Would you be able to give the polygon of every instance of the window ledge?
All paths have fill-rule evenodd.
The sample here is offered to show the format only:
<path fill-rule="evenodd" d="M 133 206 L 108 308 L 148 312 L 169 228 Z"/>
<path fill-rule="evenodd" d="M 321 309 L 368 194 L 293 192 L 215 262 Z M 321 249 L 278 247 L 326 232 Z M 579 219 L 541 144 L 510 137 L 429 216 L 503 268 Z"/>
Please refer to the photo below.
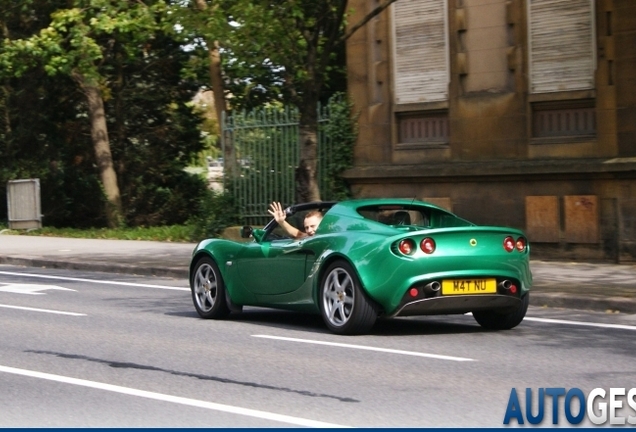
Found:
<path fill-rule="evenodd" d="M 567 145 L 572 144 L 596 143 L 596 137 L 595 133 L 590 135 L 565 136 L 545 137 L 539 137 L 531 138 L 529 144 L 532 145 L 556 145 L 563 144 Z"/>
<path fill-rule="evenodd" d="M 397 151 L 411 150 L 434 149 L 448 149 L 450 144 L 446 141 L 440 141 L 438 142 L 431 142 L 409 143 L 400 143 L 396 144 L 395 149 Z"/>
<path fill-rule="evenodd" d="M 596 98 L 596 92 L 593 88 L 588 90 L 568 91 L 564 91 L 544 93 L 537 93 L 528 95 L 528 101 L 532 103 L 535 102 L 567 101 L 571 100 L 588 99 L 592 99 Z"/>

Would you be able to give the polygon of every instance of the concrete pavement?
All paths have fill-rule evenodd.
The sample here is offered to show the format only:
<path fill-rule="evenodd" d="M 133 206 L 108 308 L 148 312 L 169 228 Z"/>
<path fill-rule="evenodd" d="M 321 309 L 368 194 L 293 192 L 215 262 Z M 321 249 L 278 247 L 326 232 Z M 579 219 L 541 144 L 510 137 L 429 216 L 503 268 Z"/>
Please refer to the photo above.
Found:
<path fill-rule="evenodd" d="M 189 261 L 195 244 L 123 240 L 83 239 L 0 234 L 0 264 L 54 268 L 187 278 Z M 636 266 L 600 263 L 554 262 L 531 260 L 534 283 L 531 294 L 531 304 L 537 306 L 556 307 L 614 312 L 636 313 Z"/>

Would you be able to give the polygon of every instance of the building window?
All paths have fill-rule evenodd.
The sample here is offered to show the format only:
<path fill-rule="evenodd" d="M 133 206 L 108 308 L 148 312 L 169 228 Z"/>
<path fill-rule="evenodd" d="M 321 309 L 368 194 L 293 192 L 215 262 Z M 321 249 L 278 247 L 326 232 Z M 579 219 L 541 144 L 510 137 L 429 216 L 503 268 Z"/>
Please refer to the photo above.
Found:
<path fill-rule="evenodd" d="M 413 104 L 444 101 L 448 100 L 448 89 L 449 77 L 447 0 L 399 0 L 392 5 L 393 37 L 394 94 L 396 104 Z"/>
<path fill-rule="evenodd" d="M 595 41 L 594 28 L 594 0 L 527 0 L 528 13 L 530 93 L 542 93 L 593 89 L 596 63 L 594 45 Z"/>
<path fill-rule="evenodd" d="M 413 145 L 414 144 L 449 144 L 450 131 L 448 114 L 439 112 L 437 113 L 398 113 L 398 136 L 399 144 Z"/>
<path fill-rule="evenodd" d="M 582 100 L 566 102 L 559 101 L 548 103 L 538 103 L 532 104 L 532 134 L 534 138 L 568 137 L 585 139 L 595 137 L 596 133 L 596 123 L 595 108 L 593 104 L 594 100 Z"/>

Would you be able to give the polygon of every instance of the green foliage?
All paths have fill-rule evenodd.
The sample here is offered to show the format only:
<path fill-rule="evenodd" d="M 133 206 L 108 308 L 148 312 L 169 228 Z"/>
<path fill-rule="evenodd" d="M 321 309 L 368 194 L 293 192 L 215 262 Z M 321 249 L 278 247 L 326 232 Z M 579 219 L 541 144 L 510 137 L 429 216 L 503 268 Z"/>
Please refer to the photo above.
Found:
<path fill-rule="evenodd" d="M 198 82 L 183 78 L 182 72 L 192 56 L 183 50 L 180 42 L 158 30 L 156 23 L 161 22 L 160 2 L 117 2 L 97 0 L 47 1 L 33 1 L 26 9 L 9 8 L 11 13 L 3 16 L 10 38 L 0 43 L 0 61 L 9 61 L 21 72 L 3 70 L 0 112 L 3 121 L 0 127 L 0 193 L 5 192 L 6 180 L 21 178 L 39 178 L 42 191 L 42 206 L 45 225 L 85 227 L 104 225 L 104 197 L 97 173 L 85 98 L 71 78 L 75 72 L 98 78 L 102 83 L 111 149 L 120 187 L 127 224 L 134 226 L 185 223 L 190 216 L 199 196 L 207 190 L 203 179 L 184 173 L 183 169 L 203 147 L 199 126 L 201 117 L 193 114 L 190 102 L 199 87 Z M 6 216 L 6 200 L 0 200 L 0 217 Z M 78 8 L 67 8 L 71 2 Z"/>
<path fill-rule="evenodd" d="M 239 76 L 264 76 L 261 72 L 270 71 L 269 84 L 262 87 L 269 90 L 274 85 L 280 92 L 282 100 L 295 105 L 301 109 L 314 109 L 313 103 L 305 106 L 308 100 L 317 101 L 322 94 L 323 86 L 330 82 L 332 91 L 338 90 L 337 83 L 345 83 L 344 66 L 344 44 L 337 42 L 344 33 L 346 13 L 346 0 L 314 0 L 310 1 L 262 0 L 233 0 L 228 3 L 227 12 L 235 24 L 234 29 L 224 40 L 224 45 L 236 60 L 231 64 L 224 64 L 224 69 L 239 72 Z"/>
<path fill-rule="evenodd" d="M 48 24 L 29 37 L 5 40 L 0 55 L 0 66 L 4 76 L 18 77 L 40 64 L 49 75 L 61 74 L 68 75 L 78 74 L 90 82 L 96 83 L 104 80 L 99 67 L 109 48 L 109 42 L 119 42 L 125 53 L 134 57 L 140 44 L 152 37 L 156 27 L 153 8 L 141 2 L 113 2 L 101 0 L 75 0 L 52 12 Z"/>
<path fill-rule="evenodd" d="M 204 211 L 214 204 L 201 205 L 200 200 L 216 202 L 227 198 L 203 199 L 208 192 L 204 179 L 184 173 L 183 168 L 204 154 L 215 152 L 213 125 L 206 126 L 207 135 L 201 136 L 201 117 L 188 105 L 195 93 L 208 82 L 208 57 L 204 40 L 221 41 L 226 89 L 235 96 L 229 103 L 235 109 L 256 107 L 274 101 L 298 104 L 308 92 L 312 94 L 310 108 L 314 110 L 316 98 L 326 101 L 329 94 L 346 86 L 344 71 L 344 44 L 334 45 L 332 35 L 343 34 L 343 0 L 289 1 L 239 0 L 207 0 L 204 11 L 194 6 L 194 1 L 52 0 L 0 0 L 0 21 L 4 25 L 0 53 L 0 192 L 2 197 L 8 179 L 39 177 L 41 182 L 45 225 L 87 227 L 104 225 L 104 197 L 97 174 L 85 98 L 74 81 L 78 76 L 97 83 L 104 98 L 109 137 L 127 225 L 148 226 L 183 223 L 195 215 L 208 233 L 216 233 L 228 217 Z M 265 181 L 276 184 L 279 169 L 255 158 L 252 167 L 269 176 Z M 335 191 L 343 190 L 336 180 L 341 168 L 334 168 L 329 175 Z M 6 200 L 0 198 L 0 219 L 6 214 Z M 344 149 L 335 164 L 346 166 Z"/>
<path fill-rule="evenodd" d="M 357 114 L 353 115 L 353 103 L 342 93 L 336 93 L 329 101 L 328 107 L 329 117 L 329 121 L 324 124 L 323 128 L 323 132 L 331 141 L 329 158 L 323 157 L 327 162 L 326 171 L 326 186 L 332 199 L 341 200 L 351 198 L 351 191 L 346 181 L 342 176 L 343 172 L 353 166 L 353 151 L 355 143 L 357 139 Z"/>
<path fill-rule="evenodd" d="M 116 229 L 104 228 L 81 229 L 73 228 L 64 228 L 44 227 L 41 229 L 29 231 L 25 231 L 11 230 L 9 234 L 37 236 L 62 237 L 79 238 L 102 239 L 131 240 L 163 241 L 172 242 L 192 242 L 192 227 L 187 225 L 174 225 L 172 226 L 150 227 L 118 228 Z"/>
<path fill-rule="evenodd" d="M 198 0 L 168 2 L 160 24 L 166 33 L 170 33 L 191 51 L 192 56 L 184 72 L 190 77 L 197 77 L 203 85 L 209 85 L 209 60 L 206 42 L 219 41 L 222 51 L 222 68 L 226 93 L 232 95 L 229 101 L 231 109 L 236 111 L 253 109 L 275 101 L 297 105 L 304 93 L 310 88 L 325 103 L 333 92 L 346 91 L 345 54 L 345 43 L 336 44 L 333 35 L 341 35 L 344 29 L 344 0 L 279 1 L 251 0 L 224 0 L 204 1 L 207 7 L 203 10 L 198 7 Z M 324 87 L 326 95 L 320 90 Z"/>
<path fill-rule="evenodd" d="M 236 225 L 240 223 L 238 209 L 234 198 L 229 193 L 217 193 L 208 189 L 204 194 L 201 195 L 198 203 L 198 208 L 195 214 L 188 222 L 192 227 L 191 240 L 198 241 L 206 238 L 215 237 L 219 237 L 225 228 Z"/>
<path fill-rule="evenodd" d="M 200 129 L 201 119 L 190 102 L 198 89 L 197 82 L 182 79 L 181 69 L 188 60 L 188 54 L 181 50 L 179 44 L 168 36 L 157 35 L 146 45 L 146 55 L 127 60 L 125 64 L 118 66 L 120 73 L 118 83 L 112 87 L 112 97 L 106 104 L 106 110 L 116 114 L 109 120 L 109 128 L 115 132 L 110 136 L 113 155 L 118 173 L 126 221 L 131 225 L 159 225 L 183 223 L 190 217 L 195 202 L 206 190 L 206 182 L 198 176 L 194 176 L 183 171 L 204 147 Z M 112 62 L 117 63 L 117 55 Z"/>

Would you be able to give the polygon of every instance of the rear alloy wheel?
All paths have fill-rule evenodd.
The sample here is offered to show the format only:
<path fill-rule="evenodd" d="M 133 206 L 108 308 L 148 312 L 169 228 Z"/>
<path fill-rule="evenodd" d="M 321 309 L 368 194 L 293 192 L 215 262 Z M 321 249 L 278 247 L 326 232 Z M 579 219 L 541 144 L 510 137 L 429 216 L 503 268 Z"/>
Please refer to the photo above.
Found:
<path fill-rule="evenodd" d="M 529 293 L 522 298 L 522 302 L 516 310 L 506 313 L 502 313 L 495 311 L 477 311 L 473 312 L 473 317 L 483 328 L 491 330 L 508 330 L 514 328 L 522 322 L 526 314 L 529 303 Z"/>
<path fill-rule="evenodd" d="M 374 324 L 378 314 L 362 289 L 356 273 L 349 263 L 342 261 L 338 261 L 333 263 L 328 267 L 322 280 L 319 301 L 321 314 L 326 325 L 334 333 L 346 335 L 361 334 L 370 330 Z"/>
<path fill-rule="evenodd" d="M 203 257 L 196 263 L 190 283 L 193 301 L 196 310 L 202 318 L 220 319 L 229 316 L 230 310 L 227 305 L 225 288 L 223 280 L 217 265 L 210 257 Z"/>

